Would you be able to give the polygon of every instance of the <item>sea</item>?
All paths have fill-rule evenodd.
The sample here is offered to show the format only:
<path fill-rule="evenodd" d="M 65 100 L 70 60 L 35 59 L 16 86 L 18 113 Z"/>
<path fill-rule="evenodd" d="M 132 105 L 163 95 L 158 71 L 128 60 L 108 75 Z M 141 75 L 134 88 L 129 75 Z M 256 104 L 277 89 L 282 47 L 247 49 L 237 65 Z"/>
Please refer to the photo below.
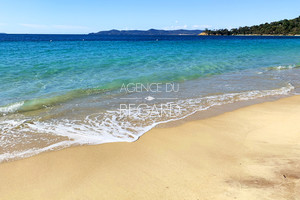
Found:
<path fill-rule="evenodd" d="M 298 94 L 300 90 L 300 37 L 284 36 L 153 36 L 51 35 L 11 34 L 0 34 L 0 162 L 4 162 L 32 156 L 47 151 L 54 151 L 73 146 L 84 145 L 92 145 L 115 142 L 132 142 L 157 125 L 182 119 L 199 112 L 208 111 L 214 107 L 270 97 L 284 97 Z"/>

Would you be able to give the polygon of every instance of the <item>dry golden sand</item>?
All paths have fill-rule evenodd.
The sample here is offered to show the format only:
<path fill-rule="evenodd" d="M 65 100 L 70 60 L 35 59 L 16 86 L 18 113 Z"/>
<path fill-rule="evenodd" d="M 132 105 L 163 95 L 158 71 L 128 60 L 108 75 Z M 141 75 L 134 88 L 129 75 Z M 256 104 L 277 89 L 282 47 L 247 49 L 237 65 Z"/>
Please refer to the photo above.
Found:
<path fill-rule="evenodd" d="M 295 96 L 272 102 L 255 105 L 240 109 L 207 119 L 189 122 L 174 128 L 156 128 L 147 133 L 134 143 L 118 143 L 71 148 L 56 152 L 51 152 L 18 161 L 0 164 L 0 199 L 72 199 L 107 199 L 111 200 L 116 199 L 177 199 L 181 200 L 206 199 L 245 199 L 249 200 L 264 199 L 284 199 L 295 200 L 300 199 L 300 96 Z"/>

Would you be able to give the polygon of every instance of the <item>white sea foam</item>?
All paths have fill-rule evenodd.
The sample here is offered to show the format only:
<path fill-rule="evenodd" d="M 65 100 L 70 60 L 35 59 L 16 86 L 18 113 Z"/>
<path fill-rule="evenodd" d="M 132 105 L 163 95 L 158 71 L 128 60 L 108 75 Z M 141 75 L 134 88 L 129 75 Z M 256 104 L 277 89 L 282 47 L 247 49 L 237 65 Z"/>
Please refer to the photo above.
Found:
<path fill-rule="evenodd" d="M 40 148 L 33 148 L 20 151 L 8 152 L 0 155 L 0 162 L 11 159 L 22 158 L 34 155 L 46 151 L 68 147 L 74 145 L 79 145 L 88 144 L 92 145 L 97 144 L 115 142 L 131 142 L 136 140 L 143 134 L 159 124 L 184 118 L 195 113 L 195 112 L 205 110 L 217 105 L 221 105 L 264 97 L 276 95 L 288 95 L 294 88 L 290 83 L 285 87 L 272 90 L 258 90 L 236 93 L 223 94 L 191 99 L 184 99 L 173 102 L 182 107 L 182 115 L 175 118 L 162 118 L 158 117 L 145 120 L 136 116 L 124 117 L 120 118 L 119 111 L 115 110 L 108 111 L 104 113 L 96 113 L 89 115 L 83 120 L 70 120 L 66 119 L 41 121 L 37 121 L 31 120 L 29 123 L 28 119 L 16 120 L 7 120 L 0 122 L 0 130 L 2 134 L 0 138 L 0 145 L 3 147 L 9 145 L 5 135 L 12 137 L 14 136 L 25 137 L 28 132 L 38 133 L 39 134 L 59 136 L 68 138 L 68 139 Z"/>
<path fill-rule="evenodd" d="M 4 161 L 7 161 L 13 159 L 20 158 L 24 158 L 28 157 L 44 152 L 51 150 L 57 150 L 71 146 L 71 145 L 77 143 L 75 142 L 67 141 L 63 141 L 43 148 L 35 148 L 22 151 L 17 151 L 9 153 L 5 153 L 0 155 L 0 163 Z"/>
<path fill-rule="evenodd" d="M 21 107 L 23 106 L 24 102 L 22 101 L 23 102 L 19 102 L 15 103 L 5 106 L 0 107 L 0 113 L 4 114 L 11 113 L 16 111 Z"/>
<path fill-rule="evenodd" d="M 289 65 L 283 65 L 272 67 L 268 67 L 267 70 L 281 70 L 292 69 L 300 67 L 300 66 L 293 64 Z"/>

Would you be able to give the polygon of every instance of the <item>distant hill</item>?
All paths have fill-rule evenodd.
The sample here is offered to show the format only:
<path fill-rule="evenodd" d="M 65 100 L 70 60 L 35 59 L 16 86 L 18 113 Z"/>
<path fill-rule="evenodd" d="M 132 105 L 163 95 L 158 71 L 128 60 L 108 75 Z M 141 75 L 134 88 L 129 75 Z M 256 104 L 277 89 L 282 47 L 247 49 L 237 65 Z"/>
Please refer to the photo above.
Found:
<path fill-rule="evenodd" d="M 212 30 L 206 30 L 200 35 L 300 35 L 300 16 L 296 18 L 288 20 L 286 19 L 279 21 L 257 25 L 251 26 L 250 27 L 246 26 L 232 29 L 230 30 L 226 29 Z"/>
<path fill-rule="evenodd" d="M 143 30 L 117 30 L 113 29 L 113 30 L 106 31 L 102 31 L 95 33 L 91 33 L 89 34 L 104 35 L 197 35 L 203 32 L 203 30 L 182 30 L 184 29 L 176 30 L 159 30 L 155 29 Z"/>

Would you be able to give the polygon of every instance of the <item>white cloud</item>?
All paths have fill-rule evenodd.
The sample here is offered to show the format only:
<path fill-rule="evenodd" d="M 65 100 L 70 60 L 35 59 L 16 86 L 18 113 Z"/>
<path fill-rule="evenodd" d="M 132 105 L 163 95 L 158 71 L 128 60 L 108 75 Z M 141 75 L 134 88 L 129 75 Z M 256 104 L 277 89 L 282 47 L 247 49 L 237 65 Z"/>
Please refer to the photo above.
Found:
<path fill-rule="evenodd" d="M 48 26 L 47 25 L 33 24 L 20 24 L 21 26 L 29 28 L 42 29 L 48 28 Z"/>
<path fill-rule="evenodd" d="M 210 25 L 185 25 L 187 24 L 183 25 L 179 25 L 178 23 L 179 23 L 176 19 L 175 24 L 176 25 L 172 25 L 167 27 L 162 28 L 165 30 L 172 30 L 183 29 L 187 29 L 191 30 L 196 29 L 203 30 L 207 28 L 207 29 L 211 29 L 213 27 Z"/>
<path fill-rule="evenodd" d="M 187 29 L 188 27 L 188 25 L 177 25 L 175 26 L 171 26 L 162 28 L 165 30 L 172 30 L 183 29 Z"/>
<path fill-rule="evenodd" d="M 87 29 L 89 28 L 85 26 L 81 26 L 65 25 L 50 25 L 34 24 L 20 24 L 21 26 L 29 28 L 38 29 L 53 29 L 66 30 L 70 30 Z"/>
<path fill-rule="evenodd" d="M 192 28 L 197 29 L 207 29 L 205 28 L 209 29 L 213 27 L 210 25 L 193 25 Z"/>
<path fill-rule="evenodd" d="M 58 29 L 63 29 L 64 30 L 69 29 L 67 30 L 74 29 L 88 29 L 88 27 L 84 26 L 80 26 L 66 25 L 52 25 L 51 27 Z"/>

